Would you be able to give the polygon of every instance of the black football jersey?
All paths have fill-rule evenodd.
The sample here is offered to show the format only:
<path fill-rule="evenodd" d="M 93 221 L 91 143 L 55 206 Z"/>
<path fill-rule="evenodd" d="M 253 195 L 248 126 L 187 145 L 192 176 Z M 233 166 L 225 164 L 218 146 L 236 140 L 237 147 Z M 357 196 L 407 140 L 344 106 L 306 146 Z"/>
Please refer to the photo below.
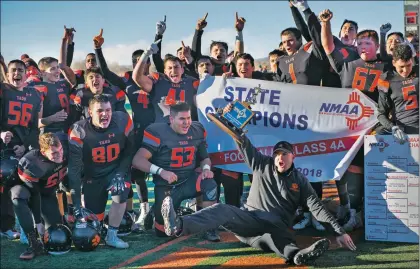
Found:
<path fill-rule="evenodd" d="M 150 93 L 150 97 L 153 108 L 154 108 L 155 120 L 156 123 L 162 122 L 169 123 L 169 111 L 165 111 L 160 108 L 159 103 L 163 102 L 167 105 L 171 105 L 179 101 L 185 102 L 192 106 L 194 105 L 194 97 L 198 88 L 199 80 L 188 76 L 182 78 L 182 81 L 179 83 L 172 83 L 164 74 L 158 73 L 154 73 L 148 76 L 153 80 L 153 87 Z"/>
<path fill-rule="evenodd" d="M 112 173 L 115 173 L 120 164 L 121 160 L 125 157 L 121 154 L 127 145 L 128 136 L 134 127 L 130 116 L 126 113 L 117 111 L 112 114 L 111 121 L 108 128 L 104 129 L 100 129 L 93 126 L 90 119 L 84 119 L 73 124 L 69 130 L 69 145 L 70 151 L 69 160 L 69 176 L 73 175 L 73 171 L 81 171 L 81 167 L 72 167 L 74 166 L 83 165 L 83 169 L 85 178 L 94 179 L 100 179 L 105 178 Z M 80 176 L 80 172 L 76 176 Z"/>
<path fill-rule="evenodd" d="M 379 114 L 378 119 L 384 127 L 390 130 L 394 125 L 405 127 L 405 126 L 419 128 L 419 78 L 413 72 L 413 75 L 406 78 L 402 77 L 395 71 L 385 73 L 382 75 L 378 84 L 379 93 L 378 110 Z M 389 118 L 389 113 L 392 112 L 393 123 Z"/>
<path fill-rule="evenodd" d="M 173 184 L 179 184 L 187 180 L 187 178 L 196 167 L 198 161 L 208 158 L 208 154 L 206 148 L 206 132 L 203 126 L 198 122 L 192 122 L 192 123 L 186 135 L 176 133 L 167 123 L 155 123 L 149 126 L 144 132 L 143 143 L 142 147 L 146 149 L 152 153 L 151 163 L 156 165 L 167 171 L 170 171 L 174 173 L 178 176 L 178 181 Z M 158 175 L 154 175 L 154 183 L 157 185 L 168 185 L 168 182 L 163 179 Z"/>
<path fill-rule="evenodd" d="M 58 164 L 49 160 L 41 154 L 39 150 L 31 150 L 20 159 L 18 166 L 18 173 L 22 181 L 32 183 L 38 184 L 40 192 L 45 194 L 55 192 L 58 185 L 64 178 L 67 174 L 67 161 L 64 155 L 63 163 Z"/>

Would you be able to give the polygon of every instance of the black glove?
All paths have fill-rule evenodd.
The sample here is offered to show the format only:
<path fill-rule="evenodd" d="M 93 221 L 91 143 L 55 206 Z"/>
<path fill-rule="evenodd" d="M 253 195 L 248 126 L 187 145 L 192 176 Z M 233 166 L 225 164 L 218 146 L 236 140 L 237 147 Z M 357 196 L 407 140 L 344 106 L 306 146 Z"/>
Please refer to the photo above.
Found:
<path fill-rule="evenodd" d="M 111 194 L 112 196 L 117 195 L 119 195 L 123 193 L 125 189 L 125 180 L 123 175 L 118 173 L 117 173 L 111 181 L 111 183 L 109 187 L 108 188 L 111 192 Z"/>

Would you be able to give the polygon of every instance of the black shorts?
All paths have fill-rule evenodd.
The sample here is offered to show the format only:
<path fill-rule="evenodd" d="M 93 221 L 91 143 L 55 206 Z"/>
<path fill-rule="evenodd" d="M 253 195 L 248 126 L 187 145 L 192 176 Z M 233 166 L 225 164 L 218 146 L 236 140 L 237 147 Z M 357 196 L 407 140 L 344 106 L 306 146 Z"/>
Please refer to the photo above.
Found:
<path fill-rule="evenodd" d="M 111 183 L 112 178 L 110 175 L 109 177 L 100 179 L 88 179 L 83 181 L 83 188 L 84 202 L 85 208 L 89 209 L 95 214 L 99 215 L 105 212 L 106 207 L 108 199 L 109 188 Z M 112 200 L 117 203 L 123 203 L 127 201 L 128 197 L 131 188 L 125 188 L 123 193 L 119 195 L 112 196 Z M 127 177 L 126 181 L 130 181 Z"/>

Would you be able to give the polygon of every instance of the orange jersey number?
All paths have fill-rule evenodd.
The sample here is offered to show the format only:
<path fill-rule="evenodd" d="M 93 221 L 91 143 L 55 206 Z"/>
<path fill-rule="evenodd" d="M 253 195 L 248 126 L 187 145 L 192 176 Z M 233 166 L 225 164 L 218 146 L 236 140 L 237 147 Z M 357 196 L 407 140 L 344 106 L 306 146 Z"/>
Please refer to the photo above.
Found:
<path fill-rule="evenodd" d="M 112 144 L 105 146 L 97 147 L 92 149 L 92 161 L 96 163 L 102 163 L 111 162 L 118 158 L 120 152 L 120 148 L 118 143 L 114 143 L 116 144 Z"/>

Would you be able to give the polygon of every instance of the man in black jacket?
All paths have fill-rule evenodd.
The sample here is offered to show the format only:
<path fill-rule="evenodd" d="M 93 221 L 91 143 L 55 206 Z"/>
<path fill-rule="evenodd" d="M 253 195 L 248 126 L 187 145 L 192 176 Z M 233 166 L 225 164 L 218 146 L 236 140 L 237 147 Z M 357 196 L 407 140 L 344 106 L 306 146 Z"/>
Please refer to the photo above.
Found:
<path fill-rule="evenodd" d="M 242 141 L 237 141 L 238 150 L 243 154 L 245 162 L 250 166 L 253 172 L 253 180 L 245 208 L 241 209 L 227 204 L 217 204 L 190 215 L 181 218 L 176 215 L 171 197 L 166 197 L 162 205 L 161 210 L 164 220 L 165 233 L 169 236 L 179 236 L 198 233 L 210 229 L 215 229 L 221 225 L 227 230 L 235 234 L 239 240 L 253 247 L 268 251 L 272 251 L 284 258 L 289 263 L 293 263 L 297 265 L 305 264 L 319 257 L 329 248 L 330 241 L 326 238 L 317 241 L 309 247 L 301 250 L 296 245 L 294 236 L 289 232 L 296 209 L 300 205 L 307 205 L 313 215 L 318 221 L 329 224 L 337 235 L 337 242 L 340 246 L 344 245 L 351 250 L 355 250 L 356 248 L 351 238 L 322 204 L 306 177 L 295 169 L 293 162 L 295 157 L 293 153 L 293 146 L 285 141 L 278 142 L 273 149 L 273 156 L 262 155 L 244 135 Z M 231 105 L 224 110 L 232 109 Z"/>

